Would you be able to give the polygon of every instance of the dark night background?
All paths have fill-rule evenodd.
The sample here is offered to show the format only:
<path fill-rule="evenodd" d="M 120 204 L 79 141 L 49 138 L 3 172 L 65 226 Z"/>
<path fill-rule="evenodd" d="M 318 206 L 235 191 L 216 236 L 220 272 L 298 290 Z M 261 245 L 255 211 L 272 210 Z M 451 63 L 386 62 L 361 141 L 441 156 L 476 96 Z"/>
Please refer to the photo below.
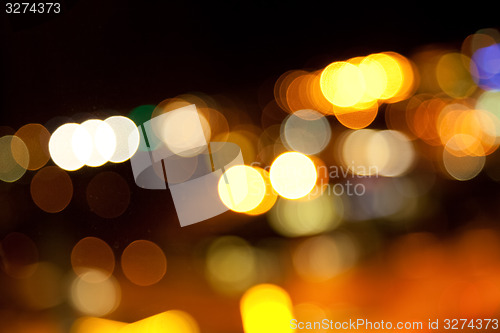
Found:
<path fill-rule="evenodd" d="M 16 129 L 29 122 L 48 124 L 55 117 L 70 117 L 84 113 L 99 114 L 104 111 L 126 115 L 135 107 L 146 104 L 156 104 L 167 98 L 194 91 L 229 97 L 259 125 L 261 108 L 259 94 L 272 98 L 272 85 L 281 74 L 293 68 L 318 69 L 332 61 L 379 51 L 395 51 L 407 56 L 420 47 L 436 43 L 459 47 L 465 37 L 481 28 L 492 27 L 499 22 L 488 9 L 470 4 L 457 4 L 445 9 L 414 3 L 404 3 L 390 7 L 366 6 L 360 3 L 293 1 L 211 2 L 133 1 L 89 1 L 65 0 L 61 14 L 5 14 L 3 9 L 0 15 L 1 21 L 1 125 Z M 118 229 L 132 237 L 149 236 L 158 224 L 164 225 L 164 201 L 169 202 L 171 218 L 175 219 L 168 194 L 132 188 L 132 204 L 127 213 L 116 221 L 102 223 L 96 215 L 86 215 L 84 189 L 88 181 L 98 170 L 84 168 L 72 174 L 75 185 L 75 202 L 62 213 L 55 216 L 41 213 L 50 223 L 62 227 L 54 221 L 65 217 L 75 221 L 72 226 L 65 226 L 64 234 L 73 234 L 78 238 L 81 234 L 96 233 L 113 243 Z M 40 214 L 33 204 L 29 207 L 16 207 L 15 220 L 31 229 L 32 214 Z M 29 178 L 11 190 L 20 197 L 19 202 L 29 202 Z M 116 170 L 133 184 L 130 166 L 126 162 L 122 165 L 105 165 L 105 169 Z M 484 197 L 489 193 L 479 179 L 469 187 L 477 194 Z M 149 205 L 150 218 L 143 217 L 137 208 L 152 201 L 160 204 Z M 209 221 L 189 228 L 197 230 L 219 225 Z M 452 209 L 458 218 L 470 216 Z M 169 227 L 179 230 L 176 220 Z M 449 206 L 456 206 L 455 198 L 451 198 Z M 496 184 L 485 185 L 494 192 Z M 139 225 L 134 222 L 138 218 L 143 222 Z M 245 227 L 244 232 L 248 234 L 252 231 Z M 125 224 L 129 229 L 121 230 Z"/>
<path fill-rule="evenodd" d="M 3 2 L 0 14 L 0 128 L 7 126 L 15 130 L 27 123 L 46 124 L 55 117 L 70 117 L 83 113 L 99 113 L 104 111 L 126 115 L 137 106 L 158 103 L 167 98 L 194 91 L 216 96 L 223 95 L 233 100 L 260 126 L 261 98 L 262 91 L 272 98 L 272 85 L 281 74 L 292 69 L 318 69 L 333 61 L 380 51 L 396 51 L 410 58 L 413 51 L 423 46 L 438 43 L 459 48 L 464 38 L 482 28 L 500 26 L 500 20 L 487 5 L 478 2 L 454 3 L 446 8 L 405 1 L 391 7 L 377 7 L 376 2 L 367 6 L 358 2 L 264 1 L 205 2 L 64 0 L 61 14 L 5 14 Z M 84 168 L 71 174 L 75 192 L 70 206 L 59 214 L 49 214 L 41 211 L 32 203 L 29 190 L 30 172 L 14 184 L 0 184 L 17 205 L 12 208 L 9 225 L 2 225 L 1 234 L 14 230 L 24 232 L 35 240 L 54 240 L 51 245 L 41 249 L 41 256 L 67 265 L 72 244 L 84 236 L 99 236 L 118 252 L 133 240 L 142 238 L 154 240 L 170 254 L 182 253 L 191 246 L 191 241 L 211 233 L 222 233 L 226 230 L 248 237 L 273 233 L 262 218 L 240 217 L 234 224 L 222 223 L 237 215 L 231 213 L 182 229 L 178 225 L 170 195 L 167 191 L 149 191 L 136 188 L 128 162 L 116 165 L 108 164 L 98 169 Z M 445 184 L 442 204 L 451 214 L 434 216 L 443 222 L 432 231 L 446 231 L 452 226 L 477 215 L 486 207 L 492 208 L 487 214 L 497 215 L 498 207 L 490 205 L 498 200 L 498 185 L 481 176 L 469 184 Z M 128 181 L 131 191 L 131 204 L 124 215 L 112 220 L 103 219 L 90 212 L 85 201 L 85 188 L 89 180 L 103 169 L 117 171 Z"/>

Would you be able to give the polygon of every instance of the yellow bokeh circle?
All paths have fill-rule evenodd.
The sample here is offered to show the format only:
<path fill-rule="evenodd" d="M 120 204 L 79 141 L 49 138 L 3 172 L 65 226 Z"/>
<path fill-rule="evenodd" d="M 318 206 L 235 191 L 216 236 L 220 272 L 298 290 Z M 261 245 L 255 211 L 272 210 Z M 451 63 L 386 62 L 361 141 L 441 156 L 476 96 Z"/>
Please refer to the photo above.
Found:
<path fill-rule="evenodd" d="M 252 167 L 244 165 L 236 165 L 225 171 L 219 180 L 218 187 L 219 196 L 224 205 L 235 212 L 247 212 L 251 211 L 260 205 L 266 194 L 266 184 L 262 174 Z"/>
<path fill-rule="evenodd" d="M 316 168 L 312 160 L 304 154 L 297 152 L 287 152 L 278 156 L 271 165 L 270 172 L 270 178 L 272 186 L 279 195 L 288 199 L 297 199 L 306 196 L 315 186 L 317 179 L 317 173 Z"/>

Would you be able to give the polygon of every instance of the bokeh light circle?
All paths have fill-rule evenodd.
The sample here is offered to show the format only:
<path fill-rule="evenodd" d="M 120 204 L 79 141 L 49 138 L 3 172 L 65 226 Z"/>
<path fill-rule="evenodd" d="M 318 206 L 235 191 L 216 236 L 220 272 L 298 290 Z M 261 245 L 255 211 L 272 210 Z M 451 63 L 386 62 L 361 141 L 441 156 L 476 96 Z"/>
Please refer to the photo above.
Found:
<path fill-rule="evenodd" d="M 265 185 L 265 192 L 263 200 L 256 207 L 251 210 L 245 212 L 246 214 L 251 215 L 258 215 L 263 214 L 267 212 L 272 208 L 276 201 L 278 197 L 277 193 L 273 190 L 270 179 L 270 175 L 268 171 L 264 169 L 257 167 L 253 168 L 258 171 L 261 175 L 264 181 Z"/>
<path fill-rule="evenodd" d="M 211 137 L 210 128 L 208 121 L 203 114 L 198 112 L 194 106 L 189 105 L 179 108 L 170 111 L 168 104 L 166 108 L 157 107 L 156 111 L 160 112 L 158 116 L 159 120 L 153 123 L 153 131 L 157 136 L 174 154 L 185 157 L 189 157 L 196 156 L 206 149 L 207 139 Z M 186 104 L 186 102 L 182 102 L 181 105 Z"/>
<path fill-rule="evenodd" d="M 358 255 L 356 247 L 351 238 L 343 234 L 336 234 L 335 236 L 325 235 L 316 236 L 305 239 L 294 249 L 292 256 L 293 264 L 295 269 L 300 276 L 307 281 L 318 282 L 326 281 L 336 276 L 352 266 L 357 258 Z"/>
<path fill-rule="evenodd" d="M 140 141 L 140 137 L 138 128 L 132 120 L 123 116 L 111 116 L 103 121 L 110 126 L 113 131 L 116 141 L 116 146 L 114 152 L 109 159 L 109 161 L 116 163 L 124 162 L 132 157 L 138 149 Z"/>
<path fill-rule="evenodd" d="M 118 306 L 121 300 L 121 290 L 116 280 L 112 277 L 106 278 L 106 274 L 98 270 L 89 270 L 81 275 L 74 279 L 71 285 L 70 296 L 73 306 L 79 311 L 84 314 L 99 317 L 104 316 L 114 311 Z"/>
<path fill-rule="evenodd" d="M 256 269 L 257 262 L 253 248 L 244 239 L 234 236 L 224 236 L 213 241 L 210 245 L 207 252 L 206 267 L 206 275 L 208 280 L 215 289 L 224 293 L 231 294 L 244 291 L 254 282 L 257 276 Z"/>
<path fill-rule="evenodd" d="M 43 125 L 39 124 L 30 123 L 23 126 L 16 132 L 15 136 L 19 137 L 25 144 L 28 150 L 29 154 L 29 163 L 27 167 L 28 170 L 37 170 L 43 167 L 47 163 L 50 158 L 49 150 L 48 145 L 50 138 L 50 133 Z"/>
<path fill-rule="evenodd" d="M 350 107 L 356 104 L 361 100 L 365 93 L 366 87 L 362 72 L 357 66 L 347 62 L 334 62 L 326 67 L 321 74 L 320 83 L 323 94 L 328 101 L 334 105 L 340 107 Z"/>
<path fill-rule="evenodd" d="M 87 278 L 99 278 L 103 280 L 90 280 L 87 282 L 100 282 L 108 278 L 112 275 L 115 265 L 115 257 L 111 248 L 107 243 L 100 239 L 95 237 L 86 237 L 78 241 L 73 248 L 71 254 L 71 265 L 76 275 L 83 279 Z M 101 272 L 103 274 L 86 274 L 87 272 L 93 270 Z"/>
<path fill-rule="evenodd" d="M 259 284 L 247 290 L 241 299 L 240 304 L 241 314 L 243 322 L 244 330 L 247 333 L 276 332 L 289 332 L 293 331 L 288 326 L 293 317 L 292 308 L 292 303 L 290 297 L 286 291 L 282 288 L 272 284 Z M 285 323 L 286 329 L 282 328 Z"/>
<path fill-rule="evenodd" d="M 28 148 L 22 140 L 16 136 L 7 135 L 0 138 L 0 180 L 7 182 L 14 182 L 20 179 L 25 173 L 29 165 L 29 160 L 30 158 Z"/>
<path fill-rule="evenodd" d="M 39 170 L 32 179 L 30 187 L 31 196 L 35 204 L 44 211 L 50 213 L 55 213 L 60 212 L 66 208 L 71 201 L 73 194 L 73 184 L 69 175 L 64 170 L 54 166 L 48 166 Z"/>
<path fill-rule="evenodd" d="M 74 171 L 83 167 L 93 151 L 91 146 L 92 138 L 86 129 L 82 128 L 79 124 L 73 123 L 67 123 L 57 128 L 52 134 L 49 141 L 49 151 L 53 162 L 61 168 L 68 171 Z"/>
<path fill-rule="evenodd" d="M 115 133 L 111 126 L 102 120 L 92 119 L 82 122 L 81 127 L 87 130 L 92 139 L 88 143 L 90 146 L 91 152 L 89 157 L 85 160 L 85 164 L 92 167 L 95 167 L 103 165 L 111 159 L 115 152 L 117 143 Z"/>
<path fill-rule="evenodd" d="M 446 149 L 446 147 L 443 151 L 443 160 L 444 166 L 449 175 L 456 180 L 465 181 L 475 178 L 479 174 L 483 168 L 485 164 L 486 159 L 484 155 L 473 156 L 469 155 L 457 156 L 449 151 L 452 149 Z"/>
<path fill-rule="evenodd" d="M 252 167 L 244 165 L 238 165 L 230 168 L 223 173 L 218 183 L 218 190 L 219 196 L 224 205 L 230 209 L 237 212 L 247 212 L 256 208 L 263 200 L 266 193 L 266 184 L 261 174 Z"/>
<path fill-rule="evenodd" d="M 273 187 L 279 195 L 288 199 L 297 199 L 306 196 L 315 186 L 317 179 L 317 173 L 315 165 L 310 158 L 303 154 L 298 152 L 286 152 L 277 157 L 272 164 L 270 170 L 270 179 Z"/>
<path fill-rule="evenodd" d="M 283 141 L 287 149 L 300 152 L 309 155 L 316 154 L 322 151 L 327 145 L 331 138 L 331 128 L 327 119 L 320 113 L 315 110 L 298 110 L 286 118 L 282 126 L 282 135 Z"/>
<path fill-rule="evenodd" d="M 153 242 L 145 240 L 137 240 L 128 245 L 123 252 L 121 258 L 121 266 L 123 272 L 129 281 L 139 286 L 149 286 L 158 283 L 165 275 L 167 267 L 167 260 L 161 248 Z"/>
<path fill-rule="evenodd" d="M 333 188 L 329 185 L 321 195 L 309 200 L 290 200 L 279 198 L 274 207 L 269 211 L 268 216 L 270 225 L 278 234 L 288 237 L 297 237 L 314 235 L 329 231 L 334 229 L 340 225 L 344 211 L 344 207 L 341 199 L 333 193 Z"/>

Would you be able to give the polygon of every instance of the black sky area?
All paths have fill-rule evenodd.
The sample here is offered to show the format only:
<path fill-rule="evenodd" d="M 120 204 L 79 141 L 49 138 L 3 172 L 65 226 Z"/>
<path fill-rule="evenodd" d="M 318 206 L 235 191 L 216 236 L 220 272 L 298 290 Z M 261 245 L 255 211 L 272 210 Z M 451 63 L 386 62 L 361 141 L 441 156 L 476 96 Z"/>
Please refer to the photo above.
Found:
<path fill-rule="evenodd" d="M 465 37 L 478 29 L 493 26 L 479 9 L 444 10 L 415 3 L 402 3 L 398 6 L 386 7 L 368 6 L 354 2 L 268 1 L 200 2 L 64 0 L 61 14 L 25 14 L 7 15 L 2 7 L 1 20 L 1 75 L 3 87 L 1 98 L 2 124 L 16 128 L 28 122 L 45 123 L 55 116 L 71 116 L 77 113 L 113 110 L 125 114 L 138 105 L 154 104 L 179 94 L 196 91 L 237 98 L 249 112 L 258 117 L 257 90 L 267 80 L 272 80 L 288 70 L 302 68 L 318 69 L 332 61 L 372 52 L 392 50 L 408 56 L 415 48 L 432 43 L 449 43 L 458 46 Z"/>

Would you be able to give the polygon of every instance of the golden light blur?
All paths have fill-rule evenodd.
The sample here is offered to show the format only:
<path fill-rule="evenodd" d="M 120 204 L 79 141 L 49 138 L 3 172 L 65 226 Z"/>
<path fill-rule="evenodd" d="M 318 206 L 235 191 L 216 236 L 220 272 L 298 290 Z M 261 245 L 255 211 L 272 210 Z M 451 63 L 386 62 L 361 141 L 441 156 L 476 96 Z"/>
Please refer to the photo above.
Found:
<path fill-rule="evenodd" d="M 71 328 L 70 333 L 86 333 L 90 332 L 97 333 L 119 333 L 121 328 L 128 324 L 117 321 L 107 319 L 92 317 L 81 317 L 74 322 Z"/>
<path fill-rule="evenodd" d="M 253 249 L 244 239 L 233 236 L 223 236 L 213 241 L 210 245 L 207 251 L 206 266 L 205 270 L 207 278 L 213 288 L 228 295 L 242 293 L 254 283 L 257 276 L 256 267 L 256 263 L 257 259 Z"/>
<path fill-rule="evenodd" d="M 171 310 L 149 317 L 122 327 L 119 331 L 119 333 L 139 333 L 146 332 L 157 333 L 164 332 L 187 333 L 199 333 L 200 330 L 196 321 L 191 315 L 184 311 L 178 310 Z"/>
<path fill-rule="evenodd" d="M 238 165 L 230 168 L 223 173 L 220 178 L 218 184 L 218 191 L 221 201 L 230 209 L 237 212 L 248 212 L 257 208 L 262 202 L 266 194 L 266 184 L 260 172 L 249 166 L 242 165 Z"/>
<path fill-rule="evenodd" d="M 457 156 L 469 155 L 473 156 L 488 155 L 495 151 L 498 147 L 497 136 L 497 128 L 499 128 L 499 120 L 489 112 L 478 110 L 463 109 L 455 108 L 442 113 L 444 114 L 439 121 L 439 133 L 443 144 L 448 151 Z"/>
<path fill-rule="evenodd" d="M 128 245 L 123 252 L 121 258 L 121 267 L 123 272 L 129 281 L 139 286 L 150 286 L 159 282 L 165 275 L 167 267 L 167 260 L 161 248 L 153 242 L 145 240 L 136 240 Z"/>
<path fill-rule="evenodd" d="M 376 60 L 379 61 L 385 70 L 388 82 L 386 89 L 380 98 L 387 103 L 394 103 L 406 99 L 412 95 L 418 87 L 419 79 L 412 63 L 409 59 L 396 52 L 382 52 L 384 53 L 375 54 Z"/>
<path fill-rule="evenodd" d="M 286 152 L 277 157 L 272 164 L 270 170 L 270 179 L 273 187 L 279 195 L 288 199 L 297 199 L 306 196 L 315 186 L 317 178 L 316 168 L 313 162 L 305 155 L 298 152 Z"/>
<path fill-rule="evenodd" d="M 320 305 L 312 303 L 302 303 L 294 306 L 293 311 L 296 319 L 301 322 L 321 322 L 324 318 L 328 318 L 328 314 Z M 325 330 L 321 328 L 312 328 L 307 331 L 314 332 L 324 332 Z"/>
<path fill-rule="evenodd" d="M 451 52 L 441 56 L 436 66 L 436 74 L 439 86 L 446 94 L 453 98 L 464 98 L 470 96 L 475 91 L 477 87 L 469 71 L 471 59 L 468 57 L 460 53 L 455 53 Z"/>
<path fill-rule="evenodd" d="M 443 161 L 445 169 L 452 178 L 458 180 L 463 181 L 472 179 L 478 175 L 484 167 L 485 163 L 485 159 L 484 155 L 470 156 L 472 155 L 457 156 L 449 152 L 450 149 L 443 149 Z"/>
<path fill-rule="evenodd" d="M 293 108 L 295 103 L 291 100 L 297 95 L 292 95 L 296 90 L 292 84 L 295 80 L 308 73 L 303 70 L 290 70 L 281 75 L 276 81 L 274 87 L 274 96 L 277 103 L 281 109 L 285 111 L 291 113 L 297 110 L 289 108 L 291 104 L 292 108 Z M 290 101 L 290 105 L 288 102 L 287 97 Z"/>
<path fill-rule="evenodd" d="M 61 304 L 64 300 L 65 292 L 63 289 L 64 285 L 64 277 L 62 269 L 50 262 L 41 262 L 36 265 L 33 273 L 25 279 L 21 280 L 19 287 L 22 301 L 30 308 L 34 310 L 43 310 L 51 308 Z"/>
<path fill-rule="evenodd" d="M 251 132 L 246 130 L 233 130 L 229 132 L 221 134 L 215 137 L 213 141 L 218 141 L 231 142 L 237 144 L 240 148 L 242 153 L 244 164 L 250 164 L 255 160 L 257 152 L 256 150 L 255 143 L 257 140 L 258 136 Z"/>
<path fill-rule="evenodd" d="M 75 309 L 84 314 L 97 317 L 104 316 L 114 311 L 119 305 L 121 298 L 121 290 L 117 281 L 112 277 L 106 277 L 106 274 L 98 270 L 92 270 L 90 269 L 81 275 L 76 277 L 71 284 L 70 295 L 71 302 Z"/>
<path fill-rule="evenodd" d="M 332 194 L 333 190 L 330 185 L 327 190 L 323 191 L 319 196 L 315 196 L 309 200 L 304 199 L 300 200 L 289 200 L 285 198 L 279 198 L 272 210 L 268 214 L 269 222 L 272 228 L 282 235 L 288 237 L 296 237 L 313 235 L 332 230 L 340 225 L 343 215 L 343 205 L 341 199 L 337 196 Z"/>
<path fill-rule="evenodd" d="M 348 128 L 355 129 L 365 128 L 373 122 L 378 112 L 379 103 L 394 103 L 407 98 L 412 94 L 416 86 L 416 81 L 413 67 L 409 60 L 394 51 L 367 55 L 366 57 L 357 57 L 344 61 L 333 62 L 321 71 L 320 85 L 321 91 L 326 99 L 333 105 L 333 111 L 338 121 Z"/>
<path fill-rule="evenodd" d="M 278 197 L 277 193 L 274 190 L 271 183 L 270 176 L 269 172 L 264 169 L 257 167 L 253 167 L 256 171 L 260 173 L 261 176 L 264 181 L 265 187 L 265 193 L 263 198 L 261 202 L 254 208 L 245 212 L 246 214 L 251 215 L 260 215 L 265 213 L 269 211 L 274 205 Z"/>
<path fill-rule="evenodd" d="M 326 99 L 336 106 L 345 108 L 354 106 L 361 100 L 365 93 L 366 89 L 366 85 L 361 70 L 357 66 L 347 62 L 334 62 L 326 67 L 321 74 L 321 88 Z"/>
<path fill-rule="evenodd" d="M 275 285 L 269 284 L 260 284 L 247 290 L 240 300 L 240 308 L 244 331 L 246 333 L 268 333 L 292 332 L 290 325 L 290 320 L 294 318 L 292 311 L 292 302 L 287 292 L 283 289 Z"/>
<path fill-rule="evenodd" d="M 332 236 L 324 235 L 311 237 L 301 242 L 294 250 L 292 256 L 294 267 L 297 272 L 303 279 L 315 282 L 319 282 L 328 280 L 343 272 L 355 264 L 357 257 L 357 250 L 350 237 L 346 235 L 339 234 Z"/>
<path fill-rule="evenodd" d="M 291 332 L 290 320 L 309 321 L 358 319 L 426 322 L 430 318 L 497 318 L 500 310 L 500 230 L 498 226 L 500 166 L 500 31 L 488 27 L 471 34 L 461 43 L 423 45 L 407 56 L 392 51 L 358 54 L 355 49 L 311 57 L 304 67 L 270 77 L 258 90 L 256 100 L 237 101 L 225 93 L 209 95 L 195 91 L 163 100 L 156 105 L 135 106 L 126 118 L 114 110 L 85 110 L 71 117 L 56 117 L 43 125 L 31 122 L 18 129 L 0 125 L 0 304 L 0 332 L 66 332 L 71 324 L 71 333 L 208 332 Z M 210 165 L 218 177 L 192 190 L 198 195 L 189 208 L 201 217 L 209 199 L 217 200 L 217 212 L 190 226 L 183 225 L 178 197 L 187 202 L 194 198 L 179 190 L 189 179 L 201 183 Z M 160 176 L 159 192 L 136 187 L 147 173 L 138 174 L 134 164 L 140 153 Z M 224 149 L 228 141 L 240 147 L 243 161 L 237 162 Z M 214 168 L 231 157 L 230 167 Z M 310 329 L 319 333 L 328 329 Z"/>

